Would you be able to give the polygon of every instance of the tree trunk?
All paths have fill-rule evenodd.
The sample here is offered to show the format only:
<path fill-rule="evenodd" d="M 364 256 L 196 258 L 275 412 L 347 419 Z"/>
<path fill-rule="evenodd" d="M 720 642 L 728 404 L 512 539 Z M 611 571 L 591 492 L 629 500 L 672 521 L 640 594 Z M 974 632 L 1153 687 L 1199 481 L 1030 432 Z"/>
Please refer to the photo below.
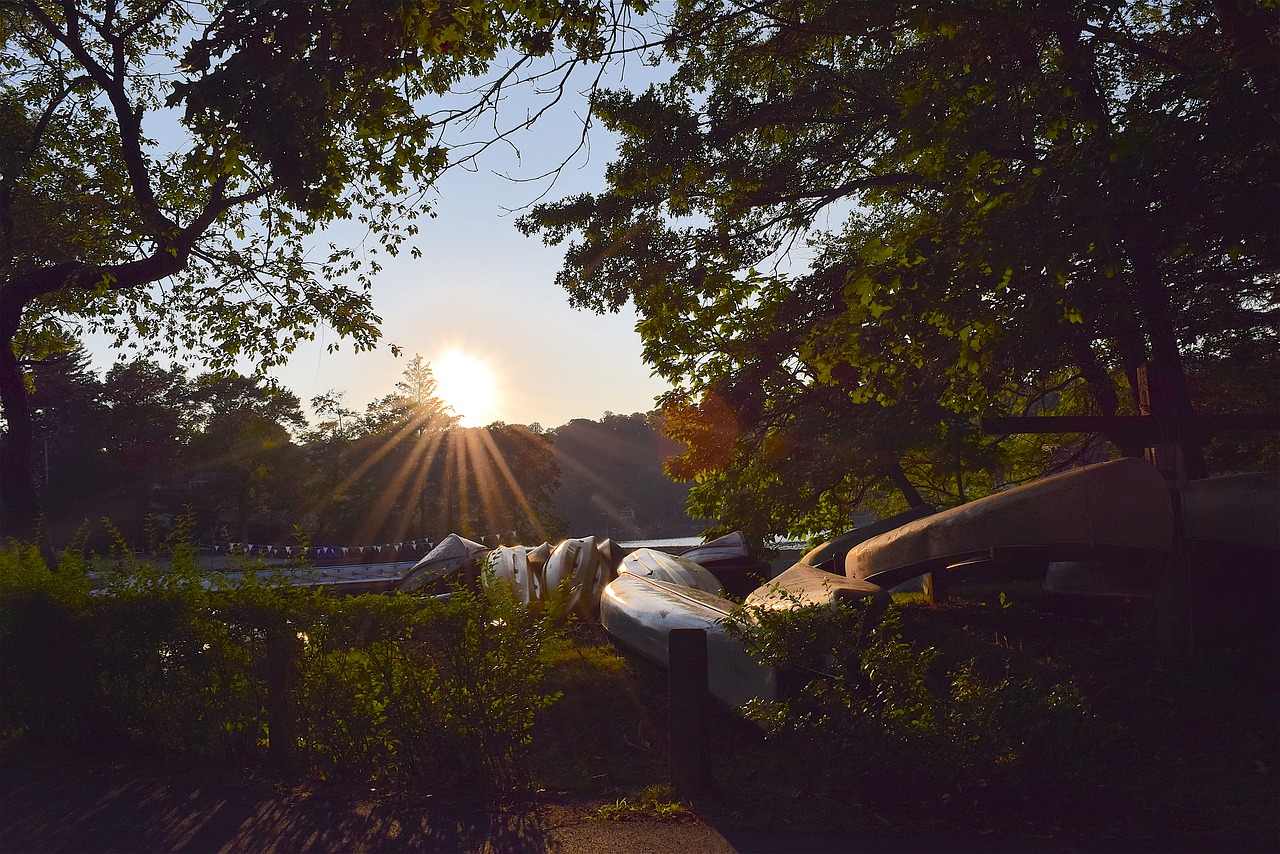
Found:
<path fill-rule="evenodd" d="M 1117 414 L 1119 407 L 1119 398 L 1115 384 L 1099 360 L 1090 343 L 1082 334 L 1073 338 L 1071 345 L 1074 360 L 1089 389 L 1100 415 L 1113 416 Z"/>
<path fill-rule="evenodd" d="M 0 335 L 0 404 L 6 424 L 5 434 L 0 442 L 0 498 L 2 505 L 0 532 L 6 537 L 37 545 L 49 568 L 56 571 L 57 560 L 47 528 L 43 523 L 42 507 L 36 487 L 33 465 L 35 446 L 30 407 L 21 367 L 12 346 L 13 333 L 6 324 Z"/>
<path fill-rule="evenodd" d="M 1178 345 L 1173 310 L 1153 246 L 1152 235 L 1146 225 L 1147 216 L 1143 188 L 1135 176 L 1126 170 L 1123 162 L 1112 163 L 1112 120 L 1100 91 L 1093 53 L 1080 41 L 1081 31 L 1077 25 L 1058 31 L 1068 73 L 1075 84 L 1082 117 L 1092 125 L 1092 151 L 1100 192 L 1100 197 L 1118 240 L 1131 264 L 1135 295 L 1134 306 L 1151 352 L 1153 382 L 1150 390 L 1151 415 L 1191 415 L 1191 399 Z M 1182 437 L 1179 444 L 1186 473 L 1192 477 L 1203 476 L 1205 468 L 1201 446 Z"/>
<path fill-rule="evenodd" d="M 926 507 L 927 503 L 907 477 L 899 462 L 894 460 L 885 467 L 885 474 L 893 484 L 901 493 L 907 501 L 910 508 Z"/>

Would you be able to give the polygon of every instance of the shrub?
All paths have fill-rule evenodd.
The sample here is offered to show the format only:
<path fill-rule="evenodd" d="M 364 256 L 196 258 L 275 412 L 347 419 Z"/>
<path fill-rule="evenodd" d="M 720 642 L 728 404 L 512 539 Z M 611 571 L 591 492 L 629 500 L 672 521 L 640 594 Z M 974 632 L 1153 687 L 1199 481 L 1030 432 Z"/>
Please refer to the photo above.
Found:
<path fill-rule="evenodd" d="M 1045 684 L 1033 678 L 984 678 L 973 659 L 948 666 L 937 649 L 919 648 L 903 639 L 894 609 L 858 646 L 854 640 L 863 637 L 864 615 L 860 605 L 845 604 L 752 614 L 740 608 L 727 624 L 756 657 L 781 669 L 785 695 L 775 703 L 752 702 L 745 713 L 765 730 L 766 738 L 791 756 L 793 767 L 828 769 L 829 783 L 853 797 L 918 799 L 923 791 L 962 780 L 1014 789 L 1027 775 L 1052 766 L 1056 773 L 1078 773 L 1086 757 L 1090 716 L 1073 684 Z"/>
<path fill-rule="evenodd" d="M 511 788 L 526 780 L 524 764 L 535 712 L 555 699 L 543 687 L 548 650 L 564 629 L 549 618 L 532 614 L 501 590 L 481 596 L 461 589 L 444 600 L 401 595 L 334 597 L 246 573 L 235 585 L 212 586 L 195 571 L 194 555 L 180 534 L 170 545 L 165 572 L 121 549 L 102 589 L 91 593 L 82 559 L 70 556 L 59 573 L 49 571 L 34 548 L 0 547 L 0 724 L 6 744 L 20 740 L 78 744 L 142 744 L 180 755 L 261 758 L 264 748 L 294 767 L 331 777 L 430 780 L 440 787 L 465 784 L 471 789 Z"/>

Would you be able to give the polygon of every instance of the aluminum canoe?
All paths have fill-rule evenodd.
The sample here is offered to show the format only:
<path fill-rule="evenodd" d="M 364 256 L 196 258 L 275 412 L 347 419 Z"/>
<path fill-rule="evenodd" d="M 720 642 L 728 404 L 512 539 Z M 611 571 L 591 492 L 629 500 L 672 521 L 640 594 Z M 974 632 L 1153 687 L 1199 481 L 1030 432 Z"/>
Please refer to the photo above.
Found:
<path fill-rule="evenodd" d="M 619 575 L 629 574 L 692 588 L 719 596 L 723 595 L 724 589 L 720 581 L 707 569 L 689 559 L 648 548 L 639 548 L 624 557 L 618 570 Z"/>
<path fill-rule="evenodd" d="M 739 706 L 751 699 L 773 700 L 777 694 L 777 679 L 775 670 L 752 659 L 740 642 L 727 633 L 723 622 L 733 610 L 734 603 L 715 594 L 652 577 L 623 572 L 605 588 L 600 603 L 601 623 L 618 644 L 664 667 L 669 666 L 668 641 L 670 629 L 695 628 L 707 632 L 709 691 L 728 705 Z"/>
<path fill-rule="evenodd" d="M 545 568 L 544 598 L 550 597 L 553 591 L 562 590 L 564 597 L 562 607 L 565 613 L 572 612 L 591 619 L 598 611 L 600 593 L 609 576 L 609 568 L 601 556 L 594 537 L 589 537 L 568 539 L 560 543 L 550 555 Z"/>
<path fill-rule="evenodd" d="M 488 549 L 481 544 L 451 533 L 409 570 L 399 582 L 396 589 L 406 592 L 416 592 L 449 575 L 460 570 L 467 564 L 480 562 Z"/>
<path fill-rule="evenodd" d="M 488 565 L 486 573 L 482 577 L 482 581 L 485 585 L 500 584 L 505 585 L 513 591 L 518 601 L 526 605 L 539 601 L 542 597 L 542 580 L 539 575 L 538 563 L 529 561 L 529 549 L 523 546 L 502 546 L 491 551 L 488 557 Z"/>
<path fill-rule="evenodd" d="M 1111 555 L 1162 555 L 1172 551 L 1173 515 L 1168 488 L 1158 469 L 1141 458 L 1125 458 L 1072 470 L 964 504 L 912 522 L 853 547 L 847 555 L 845 569 L 849 577 L 890 587 L 926 572 L 938 572 L 995 554 L 1000 549 L 1029 554 L 1048 560 L 1069 560 Z"/>

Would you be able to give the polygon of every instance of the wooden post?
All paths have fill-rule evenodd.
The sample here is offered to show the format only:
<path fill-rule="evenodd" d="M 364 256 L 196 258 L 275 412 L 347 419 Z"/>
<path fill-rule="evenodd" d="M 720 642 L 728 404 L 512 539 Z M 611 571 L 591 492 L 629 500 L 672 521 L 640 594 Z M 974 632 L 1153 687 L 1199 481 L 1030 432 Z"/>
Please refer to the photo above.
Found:
<path fill-rule="evenodd" d="M 1192 570 L 1185 533 L 1182 498 L 1184 483 L 1173 482 L 1170 488 L 1170 494 L 1173 517 L 1173 549 L 1169 563 L 1157 580 L 1157 612 L 1162 640 L 1169 654 L 1176 658 L 1184 658 L 1193 652 Z"/>
<path fill-rule="evenodd" d="M 936 605 L 945 602 L 947 598 L 947 586 L 941 572 L 929 572 L 921 576 L 923 591 L 930 605 Z"/>
<path fill-rule="evenodd" d="M 297 744 L 298 722 L 296 691 L 299 675 L 298 668 L 299 640 L 286 629 L 269 631 L 265 640 L 265 659 L 267 676 L 266 695 L 269 758 L 280 771 L 287 772 L 293 768 Z"/>
<path fill-rule="evenodd" d="M 671 629 L 668 636 L 669 664 L 669 687 L 668 730 L 669 772 L 673 788 L 683 797 L 696 798 L 706 794 L 710 783 L 709 757 L 706 743 L 708 731 L 707 723 L 709 702 L 707 636 L 703 629 Z"/>

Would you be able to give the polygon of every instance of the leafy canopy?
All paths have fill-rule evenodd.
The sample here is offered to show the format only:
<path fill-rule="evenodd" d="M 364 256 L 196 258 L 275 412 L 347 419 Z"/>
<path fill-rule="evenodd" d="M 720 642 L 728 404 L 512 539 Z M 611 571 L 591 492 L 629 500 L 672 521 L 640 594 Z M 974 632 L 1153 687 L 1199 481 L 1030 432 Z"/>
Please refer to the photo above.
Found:
<path fill-rule="evenodd" d="M 694 501 L 726 522 L 772 533 L 820 520 L 839 526 L 851 508 L 893 485 L 948 503 L 1088 451 L 1077 444 L 1056 446 L 1048 460 L 1025 440 L 995 444 L 972 428 L 974 415 L 1054 411 L 1113 413 L 1136 406 L 1138 367 L 1150 363 L 1155 410 L 1186 413 L 1192 407 L 1185 357 L 1275 349 L 1280 258 L 1279 160 L 1280 10 L 1203 0 L 1111 2 L 883 3 L 681 0 L 664 43 L 674 75 L 643 92 L 600 92 L 596 109 L 622 140 L 606 190 L 539 206 L 521 226 L 568 250 L 559 280 L 576 304 L 607 312 L 633 300 L 648 362 L 675 385 L 676 435 L 691 445 L 675 472 L 701 479 Z"/>

